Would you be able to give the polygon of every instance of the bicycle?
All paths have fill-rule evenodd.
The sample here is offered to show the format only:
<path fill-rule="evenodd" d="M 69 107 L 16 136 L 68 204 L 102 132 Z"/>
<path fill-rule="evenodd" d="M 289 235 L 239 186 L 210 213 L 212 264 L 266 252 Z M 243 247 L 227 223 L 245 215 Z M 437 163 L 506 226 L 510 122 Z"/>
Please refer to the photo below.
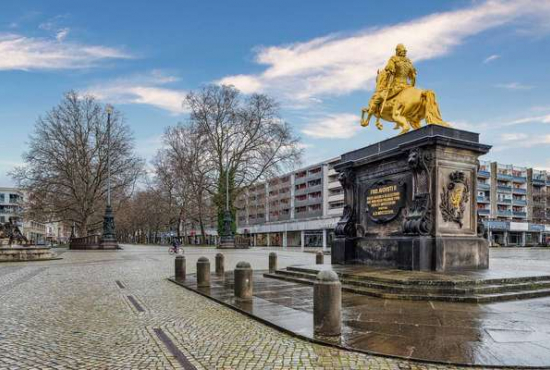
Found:
<path fill-rule="evenodd" d="M 183 251 L 182 247 L 180 246 L 170 246 L 168 250 L 169 254 L 171 255 L 178 254 L 178 255 L 182 253 Z"/>

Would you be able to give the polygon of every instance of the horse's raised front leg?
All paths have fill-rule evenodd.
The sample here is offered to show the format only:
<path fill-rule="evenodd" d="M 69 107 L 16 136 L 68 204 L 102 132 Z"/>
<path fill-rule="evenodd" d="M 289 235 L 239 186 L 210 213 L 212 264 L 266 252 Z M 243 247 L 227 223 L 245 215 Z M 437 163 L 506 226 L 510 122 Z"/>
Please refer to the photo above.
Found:
<path fill-rule="evenodd" d="M 366 112 L 370 111 L 369 110 L 367 107 L 363 107 L 365 108 L 362 108 L 361 121 L 361 126 L 366 127 L 368 126 L 370 121 L 371 115 L 371 113 L 369 113 L 366 120 L 365 119 L 364 117 Z"/>

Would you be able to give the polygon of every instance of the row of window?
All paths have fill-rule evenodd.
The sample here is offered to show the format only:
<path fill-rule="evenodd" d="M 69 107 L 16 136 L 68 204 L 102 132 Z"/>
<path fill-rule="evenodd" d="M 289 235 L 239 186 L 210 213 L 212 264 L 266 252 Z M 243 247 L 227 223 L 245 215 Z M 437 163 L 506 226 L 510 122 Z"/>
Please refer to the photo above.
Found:
<path fill-rule="evenodd" d="M 314 204 L 316 205 L 304 206 L 296 207 L 295 210 L 296 213 L 303 213 L 307 211 L 312 212 L 318 211 L 322 209 L 322 205 L 320 204 Z"/>

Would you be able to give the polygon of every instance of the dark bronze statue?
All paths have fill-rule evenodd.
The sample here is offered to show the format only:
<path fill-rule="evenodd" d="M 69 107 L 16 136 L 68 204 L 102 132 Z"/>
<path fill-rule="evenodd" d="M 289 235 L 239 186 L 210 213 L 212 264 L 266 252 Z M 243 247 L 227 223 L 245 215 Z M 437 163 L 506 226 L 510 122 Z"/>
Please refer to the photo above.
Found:
<path fill-rule="evenodd" d="M 9 239 L 8 245 L 18 244 L 23 245 L 28 245 L 29 243 L 26 237 L 22 233 L 16 223 L 16 218 L 10 217 L 8 222 L 1 224 L 0 222 L 0 239 Z"/>

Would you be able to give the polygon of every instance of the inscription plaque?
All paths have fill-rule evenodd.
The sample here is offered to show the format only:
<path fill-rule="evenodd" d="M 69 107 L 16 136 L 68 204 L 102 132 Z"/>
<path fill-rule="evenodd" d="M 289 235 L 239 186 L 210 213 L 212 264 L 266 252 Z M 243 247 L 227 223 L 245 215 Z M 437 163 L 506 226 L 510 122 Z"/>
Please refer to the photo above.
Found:
<path fill-rule="evenodd" d="M 382 183 L 378 183 L 367 190 L 366 198 L 367 206 L 367 212 L 370 219 L 376 223 L 383 223 L 390 222 L 398 216 L 401 209 L 405 204 L 405 186 L 406 185 L 392 182 L 386 182 Z"/>

